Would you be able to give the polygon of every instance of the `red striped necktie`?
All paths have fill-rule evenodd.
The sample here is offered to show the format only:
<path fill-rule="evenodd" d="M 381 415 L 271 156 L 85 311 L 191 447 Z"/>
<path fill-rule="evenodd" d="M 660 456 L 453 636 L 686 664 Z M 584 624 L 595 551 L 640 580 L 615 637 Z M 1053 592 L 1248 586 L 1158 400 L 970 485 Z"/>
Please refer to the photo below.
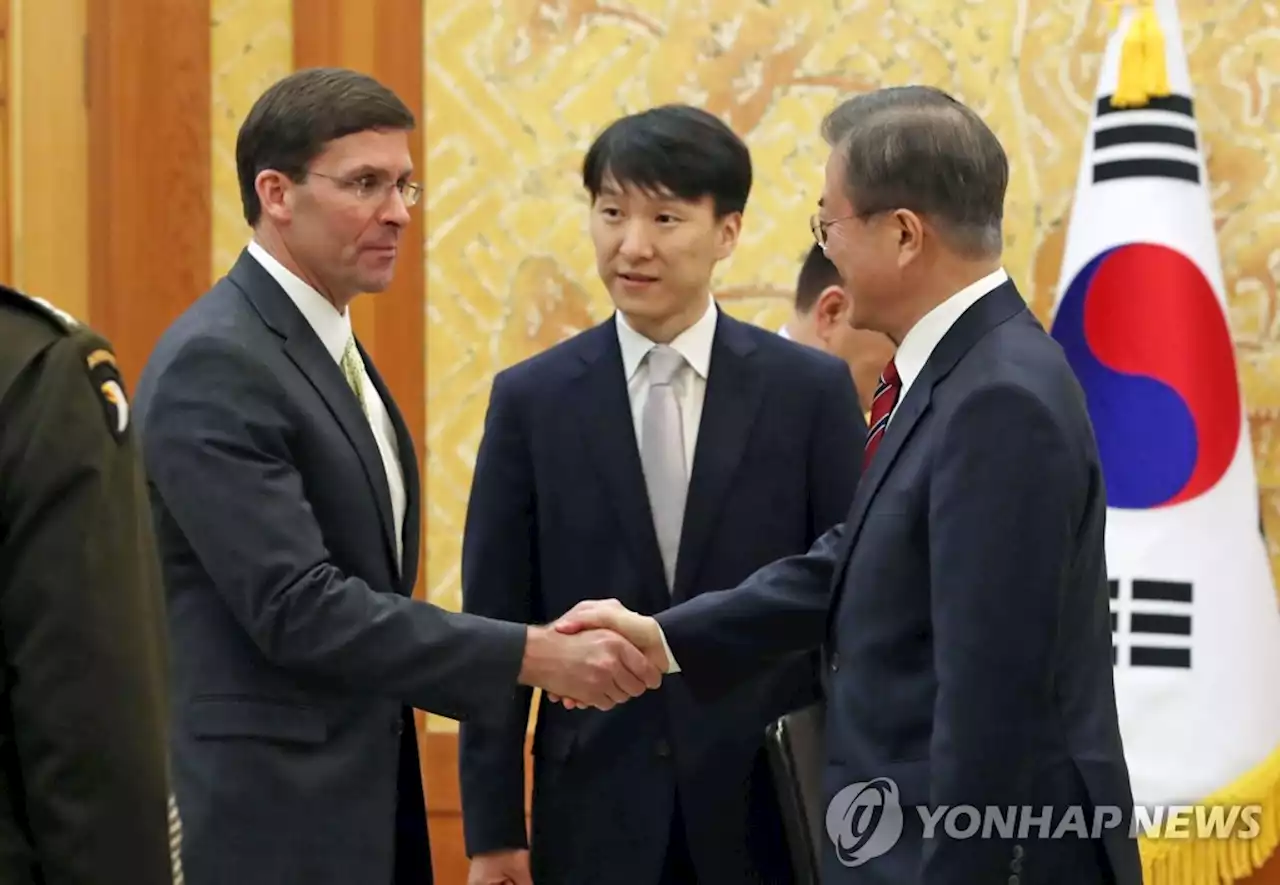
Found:
<path fill-rule="evenodd" d="M 880 380 L 874 395 L 871 413 L 870 426 L 864 451 L 863 470 L 867 469 L 878 446 L 885 433 L 890 416 L 896 404 L 901 388 L 901 380 L 898 374 L 894 360 L 891 359 L 880 376 Z"/>

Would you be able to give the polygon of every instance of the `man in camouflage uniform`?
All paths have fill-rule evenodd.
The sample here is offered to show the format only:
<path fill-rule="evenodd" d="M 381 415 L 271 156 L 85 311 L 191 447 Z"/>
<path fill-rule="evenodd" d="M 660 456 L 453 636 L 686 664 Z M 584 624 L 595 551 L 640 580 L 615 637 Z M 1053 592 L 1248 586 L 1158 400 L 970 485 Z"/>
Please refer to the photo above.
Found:
<path fill-rule="evenodd" d="M 123 383 L 110 345 L 91 330 L 44 303 L 0 285 L 0 881 L 8 885 L 169 885 L 182 882 L 178 859 L 180 832 L 167 777 L 167 698 L 164 602 L 147 498 Z"/>

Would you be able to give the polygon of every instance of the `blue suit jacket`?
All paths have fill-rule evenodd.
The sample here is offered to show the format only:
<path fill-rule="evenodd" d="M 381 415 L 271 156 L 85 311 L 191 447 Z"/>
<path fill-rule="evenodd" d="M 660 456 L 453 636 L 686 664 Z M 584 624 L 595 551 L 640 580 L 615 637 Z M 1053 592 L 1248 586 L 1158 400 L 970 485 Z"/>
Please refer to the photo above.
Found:
<path fill-rule="evenodd" d="M 418 475 L 411 440 L 388 391 L 366 355 L 371 377 L 394 419 L 407 494 L 403 571 L 397 569 L 391 504 L 385 474 L 371 430 L 340 370 L 288 296 L 254 258 L 244 252 L 233 269 L 164 333 L 143 374 L 135 401 L 164 570 L 172 648 L 172 744 L 175 790 L 184 823 L 184 858 L 188 885 L 338 885 L 430 882 L 431 872 L 415 739 L 409 705 L 462 719 L 503 708 L 515 685 L 524 645 L 524 629 L 447 612 L 410 598 L 417 567 L 419 527 Z"/>
<path fill-rule="evenodd" d="M 1106 503 L 1100 463 L 1082 392 L 1059 348 L 1038 324 L 1011 283 L 979 299 L 944 337 L 901 403 L 844 521 L 807 554 L 778 561 L 727 592 L 708 594 L 657 616 L 689 687 L 712 697 L 773 656 L 825 644 L 827 689 L 825 789 L 829 801 L 847 785 L 890 777 L 904 811 L 902 832 L 887 852 L 857 856 L 870 841 L 851 831 L 841 853 L 830 840 L 824 844 L 824 882 L 940 885 L 1141 883 L 1137 844 L 1127 836 L 1132 800 L 1116 712 L 1104 543 Z M 1086 827 L 1093 828 L 1095 806 L 1113 806 L 1124 818 L 1101 839 L 1038 839 L 1038 824 L 1023 838 L 949 838 L 943 827 L 927 840 L 915 806 L 1055 806 L 1051 836 L 1072 804 L 1082 806 Z"/>
<path fill-rule="evenodd" d="M 666 680 L 662 688 L 602 713 L 541 704 L 535 732 L 531 850 L 535 881 L 565 885 L 654 885 L 664 858 L 678 789 L 698 879 L 719 885 L 786 880 L 786 850 L 762 740 L 771 719 L 815 699 L 819 683 L 814 655 L 800 653 L 708 705 L 694 700 L 678 676 Z M 636 611 L 657 612 L 671 605 L 647 500 L 615 323 L 612 319 L 496 376 L 476 467 L 465 531 L 462 578 L 464 610 L 520 622 L 549 622 L 583 599 L 614 595 Z M 673 593 L 677 601 L 733 584 L 777 557 L 804 551 L 846 512 L 855 486 L 866 429 L 846 364 L 723 314 L 718 315 Z M 461 728 L 460 763 L 467 848 L 471 854 L 526 845 L 522 755 L 531 695 L 523 691 L 510 702 L 503 727 L 466 723 Z"/>

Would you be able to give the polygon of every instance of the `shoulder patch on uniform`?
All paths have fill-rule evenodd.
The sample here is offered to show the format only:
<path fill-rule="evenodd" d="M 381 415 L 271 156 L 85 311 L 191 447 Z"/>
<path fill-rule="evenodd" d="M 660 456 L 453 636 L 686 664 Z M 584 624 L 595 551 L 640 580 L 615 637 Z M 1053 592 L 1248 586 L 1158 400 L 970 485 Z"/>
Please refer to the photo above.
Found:
<path fill-rule="evenodd" d="M 43 316 L 64 332 L 70 332 L 82 326 L 80 322 L 71 315 L 42 298 L 31 296 L 4 285 L 0 285 L 0 297 Z"/>
<path fill-rule="evenodd" d="M 119 372 L 115 357 L 109 350 L 99 348 L 91 352 L 86 359 L 88 371 L 102 402 L 109 431 L 117 441 L 122 440 L 128 430 L 130 417 L 130 407 L 124 388 L 124 382 Z"/>

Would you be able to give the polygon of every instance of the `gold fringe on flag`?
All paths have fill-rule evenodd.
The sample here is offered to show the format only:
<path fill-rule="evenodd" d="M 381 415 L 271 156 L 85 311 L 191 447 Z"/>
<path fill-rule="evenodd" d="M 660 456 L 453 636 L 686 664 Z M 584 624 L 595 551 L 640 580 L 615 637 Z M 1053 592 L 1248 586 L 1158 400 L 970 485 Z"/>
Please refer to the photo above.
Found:
<path fill-rule="evenodd" d="M 1118 26 L 1121 6 L 1136 7 L 1121 46 L 1117 84 L 1110 102 L 1115 107 L 1144 107 L 1151 98 L 1168 96 L 1171 92 L 1168 78 L 1165 39 L 1153 0 L 1109 0 L 1109 28 L 1114 31 Z"/>
<path fill-rule="evenodd" d="M 1242 810 L 1229 834 L 1197 838 L 1197 816 L 1191 814 L 1186 835 L 1139 835 L 1144 885 L 1221 885 L 1247 878 L 1263 866 L 1280 844 L 1280 746 L 1266 760 L 1225 788 L 1194 805 L 1209 810 L 1217 807 L 1252 806 L 1261 808 L 1256 820 L 1256 832 L 1245 828 L 1248 822 Z M 1153 821 L 1153 826 L 1168 826 L 1167 817 L 1165 821 Z"/>

